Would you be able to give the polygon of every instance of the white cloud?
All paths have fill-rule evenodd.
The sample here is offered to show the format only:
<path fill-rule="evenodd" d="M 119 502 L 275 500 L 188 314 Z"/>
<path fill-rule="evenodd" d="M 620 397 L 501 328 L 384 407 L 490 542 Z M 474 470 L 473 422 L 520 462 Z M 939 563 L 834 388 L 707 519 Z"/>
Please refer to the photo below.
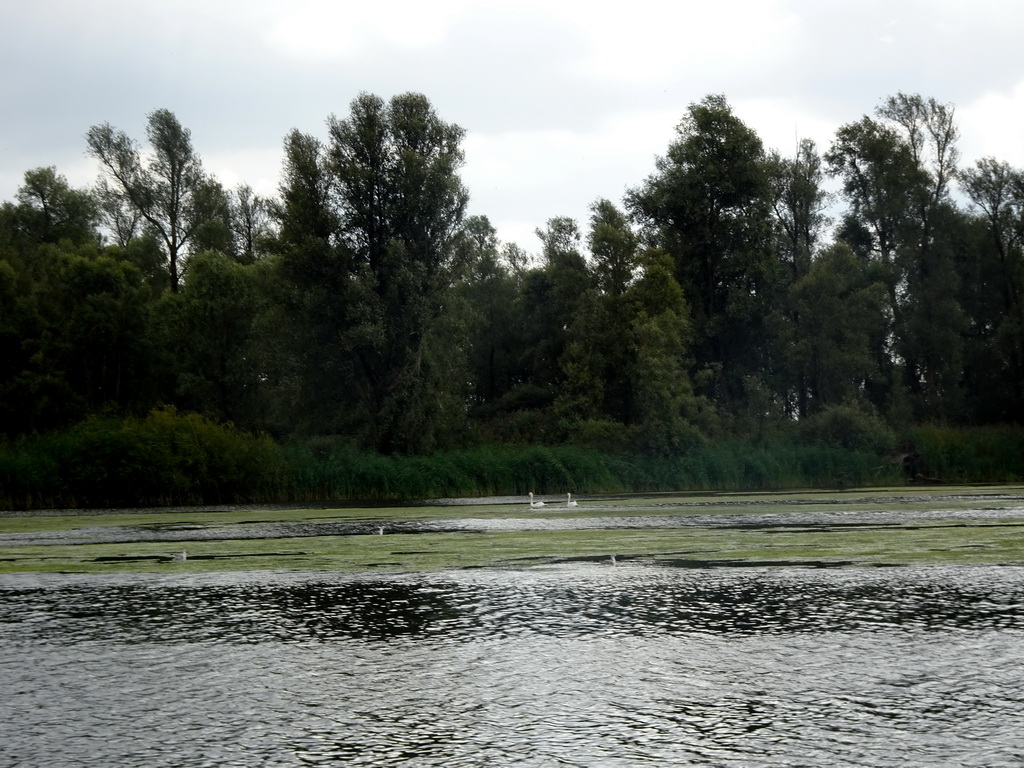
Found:
<path fill-rule="evenodd" d="M 538 245 L 534 230 L 556 215 L 574 218 L 585 232 L 589 215 L 589 205 L 599 198 L 606 198 L 620 206 L 627 189 L 638 185 L 653 172 L 656 156 L 664 154 L 674 134 L 674 128 L 682 115 L 673 109 L 612 115 L 587 132 L 561 130 L 521 131 L 492 134 L 469 134 L 464 145 L 467 159 L 462 179 L 472 194 L 472 212 L 489 216 L 503 240 L 515 242 L 531 251 Z M 525 216 L 506 216 L 503 211 L 530 212 Z"/>
<path fill-rule="evenodd" d="M 731 105 L 735 114 L 749 127 L 756 131 L 763 143 L 766 151 L 777 150 L 783 157 L 792 157 L 801 141 L 808 138 L 814 140 L 820 153 L 826 151 L 836 130 L 840 123 L 824 118 L 805 105 L 791 99 L 754 99 L 735 100 Z M 856 115 L 851 115 L 850 120 L 858 119 Z"/>
<path fill-rule="evenodd" d="M 975 161 L 988 155 L 1017 167 L 1024 167 L 1024 79 L 1012 88 L 1004 91 L 988 91 L 973 101 L 957 108 L 956 117 L 962 136 L 960 144 L 964 166 L 973 165 Z"/>
<path fill-rule="evenodd" d="M 459 16 L 475 4 L 470 0 L 437 0 L 427 3 L 410 0 L 380 0 L 374 3 L 339 3 L 333 0 L 293 0 L 281 7 L 281 13 L 272 20 L 265 35 L 270 44 L 289 57 L 311 60 L 328 60 L 357 56 L 381 45 L 399 48 L 428 49 L 436 45 Z"/>
<path fill-rule="evenodd" d="M 800 29 L 798 17 L 783 11 L 781 3 L 770 0 L 754 3 L 731 0 L 700 4 L 686 3 L 667 4 L 658 0 L 635 0 L 627 6 L 609 5 L 581 14 L 574 20 L 592 45 L 589 55 L 577 63 L 578 70 L 592 77 L 641 83 L 647 86 L 696 75 L 714 80 L 750 71 L 751 67 L 768 68 L 779 59 L 786 58 Z"/>
<path fill-rule="evenodd" d="M 225 189 L 233 189 L 243 183 L 251 187 L 256 194 L 266 197 L 275 195 L 278 190 L 283 159 L 283 150 L 279 147 L 270 148 L 256 147 L 244 149 L 228 149 L 202 154 L 203 165 L 205 170 L 217 178 Z"/>

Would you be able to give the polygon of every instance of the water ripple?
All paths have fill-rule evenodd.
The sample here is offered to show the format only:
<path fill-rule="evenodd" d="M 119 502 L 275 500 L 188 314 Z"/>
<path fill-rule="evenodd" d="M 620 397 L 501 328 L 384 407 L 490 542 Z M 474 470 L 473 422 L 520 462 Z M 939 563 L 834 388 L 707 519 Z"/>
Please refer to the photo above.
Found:
<path fill-rule="evenodd" d="M 286 573 L 76 577 L 21 574 L 0 577 L 0 742 L 5 746 L 0 765 L 37 766 L 493 766 L 987 766 L 1020 764 L 1024 758 L 1021 712 L 1024 707 L 1024 569 L 989 567 L 887 569 L 696 571 L 654 567 L 575 565 L 537 569 L 381 577 Z"/>

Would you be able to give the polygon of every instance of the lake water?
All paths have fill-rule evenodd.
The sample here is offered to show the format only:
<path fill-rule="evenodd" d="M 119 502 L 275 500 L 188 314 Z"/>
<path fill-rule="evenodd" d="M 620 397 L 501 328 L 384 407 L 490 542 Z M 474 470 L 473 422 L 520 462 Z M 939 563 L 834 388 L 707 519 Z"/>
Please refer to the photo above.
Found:
<path fill-rule="evenodd" d="M 534 767 L 741 766 L 1011 766 L 1024 764 L 1024 571 L 1019 567 L 811 568 L 688 569 L 636 564 L 582 563 L 517 570 L 484 570 L 408 575 L 347 575 L 296 573 L 103 576 L 23 574 L 0 576 L 0 766 L 357 766 Z"/>

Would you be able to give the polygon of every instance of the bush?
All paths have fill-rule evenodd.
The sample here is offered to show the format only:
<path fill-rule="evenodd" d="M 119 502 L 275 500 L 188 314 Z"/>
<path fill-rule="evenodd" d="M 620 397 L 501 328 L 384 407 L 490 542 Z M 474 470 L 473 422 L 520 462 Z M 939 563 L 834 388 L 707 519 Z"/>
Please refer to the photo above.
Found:
<path fill-rule="evenodd" d="M 266 436 L 252 435 L 194 414 L 179 414 L 173 409 L 160 409 L 141 419 L 118 420 L 93 417 L 67 430 L 6 446 L 0 454 L 0 498 L 9 506 L 96 507 L 237 502 L 272 499 L 281 494 L 283 462 L 281 449 Z"/>
<path fill-rule="evenodd" d="M 846 449 L 873 451 L 880 455 L 891 451 L 896 442 L 894 433 L 870 406 L 854 403 L 828 407 L 801 422 L 800 430 L 805 440 L 816 441 L 841 446 Z"/>

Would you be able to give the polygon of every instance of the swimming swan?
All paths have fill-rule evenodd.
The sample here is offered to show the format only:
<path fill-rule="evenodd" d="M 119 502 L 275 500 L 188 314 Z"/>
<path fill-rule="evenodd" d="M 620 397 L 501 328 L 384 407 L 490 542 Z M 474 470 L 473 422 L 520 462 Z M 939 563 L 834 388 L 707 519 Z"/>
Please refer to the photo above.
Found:
<path fill-rule="evenodd" d="M 572 500 L 571 495 L 571 493 L 567 493 L 567 507 L 577 507 L 578 505 L 576 501 Z"/>
<path fill-rule="evenodd" d="M 539 508 L 547 506 L 543 501 L 534 501 L 534 496 L 533 492 L 529 492 L 530 504 L 530 508 Z"/>

